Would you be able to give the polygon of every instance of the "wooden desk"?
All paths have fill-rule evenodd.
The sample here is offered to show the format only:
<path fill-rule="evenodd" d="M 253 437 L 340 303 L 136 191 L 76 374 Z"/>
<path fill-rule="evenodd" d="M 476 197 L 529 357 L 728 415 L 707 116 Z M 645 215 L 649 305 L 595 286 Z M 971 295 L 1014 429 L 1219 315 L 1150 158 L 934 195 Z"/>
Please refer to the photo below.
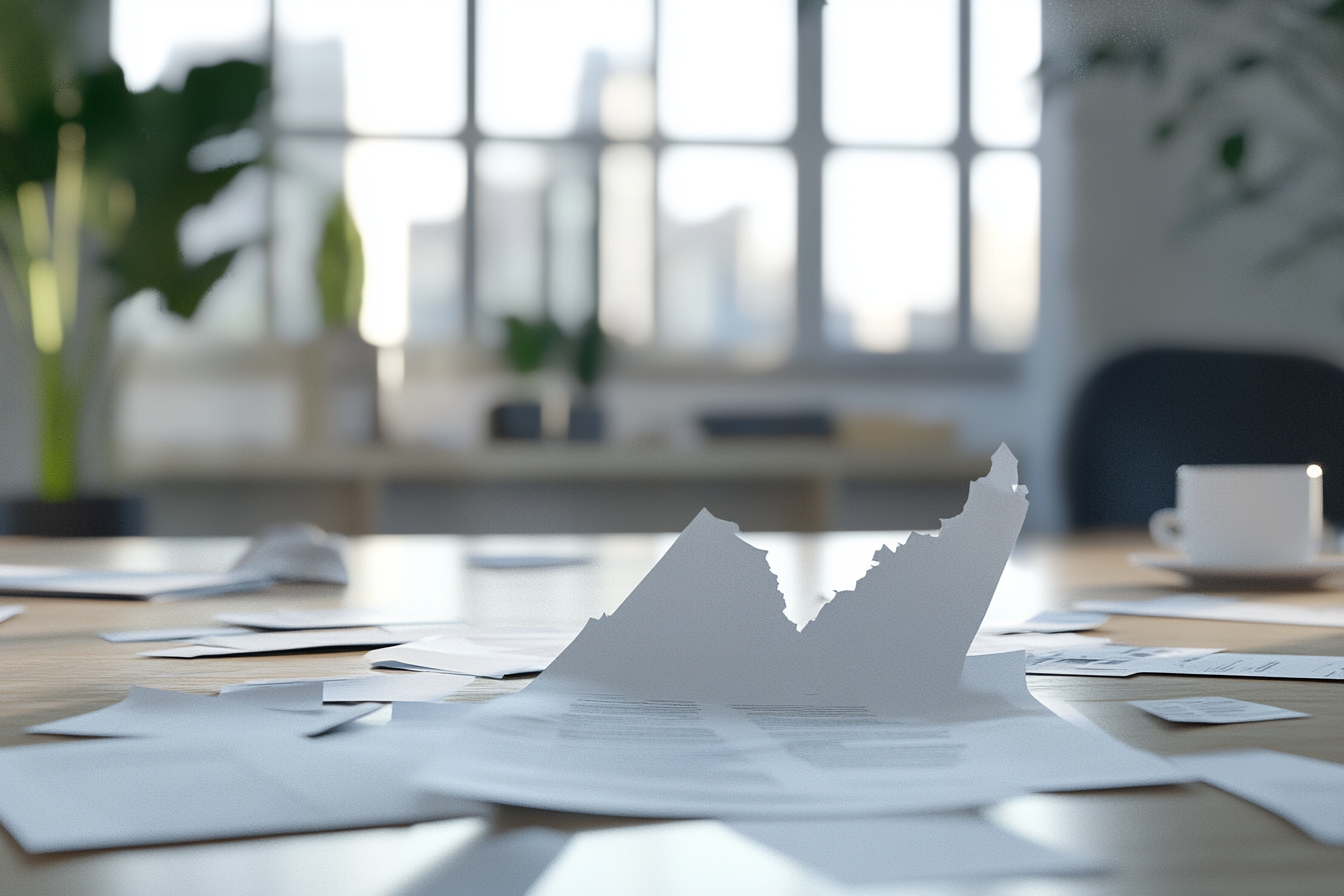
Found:
<path fill-rule="evenodd" d="M 366 670 L 361 653 L 159 661 L 135 656 L 137 644 L 109 644 L 93 637 L 97 631 L 202 624 L 225 610 L 346 605 L 431 607 L 474 623 L 574 624 L 617 605 L 671 541 L 669 536 L 457 538 L 388 536 L 353 540 L 350 588 L 288 587 L 266 594 L 162 604 L 0 598 L 27 605 L 28 612 L 0 626 L 0 745 L 40 742 L 22 727 L 109 705 L 137 684 L 209 693 L 226 683 L 255 678 L 346 673 Z M 1109 860 L 1116 870 L 1102 875 L 888 888 L 889 893 L 1212 894 L 1318 894 L 1344 891 L 1344 849 L 1321 846 L 1264 811 L 1205 785 L 1026 796 L 989 808 L 984 814 L 1027 838 Z M 419 826 L 33 858 L 0 834 L 0 892 L 6 896 L 134 894 L 392 894 L 487 830 L 486 821 L 463 819 Z M 1126 679 L 1031 677 L 1036 695 L 1066 700 L 1106 730 L 1132 744 L 1166 754 L 1261 746 L 1344 763 L 1344 682 L 1295 682 L 1143 676 Z M 847 893 L 711 826 L 630 826 L 628 821 L 507 809 L 492 820 L 496 830 L 537 823 L 568 830 L 613 829 L 579 838 L 535 887 L 542 894 L 745 893 Z M 1146 537 L 1125 534 L 1023 543 L 1006 574 L 990 614 L 1019 615 L 1089 597 L 1150 597 L 1182 590 L 1162 572 L 1129 568 L 1123 554 L 1146 546 Z M 0 540 L 0 562 L 75 563 L 126 568 L 207 569 L 224 567 L 242 548 L 242 541 L 135 539 L 76 543 Z M 1276 653 L 1344 654 L 1344 630 L 1116 617 L 1100 633 L 1126 643 L 1221 647 Z M 746 536 L 767 549 L 787 588 L 845 587 L 883 538 L 880 534 Z M 1310 712 L 1309 719 L 1225 726 L 1179 726 L 1145 715 L 1124 700 L 1221 694 Z M 591 551 L 592 565 L 548 570 L 475 570 L 463 563 L 470 551 Z M 468 700 L 489 699 L 522 683 L 477 681 L 459 696 Z M 1303 602 L 1344 603 L 1338 591 L 1287 597 Z"/>

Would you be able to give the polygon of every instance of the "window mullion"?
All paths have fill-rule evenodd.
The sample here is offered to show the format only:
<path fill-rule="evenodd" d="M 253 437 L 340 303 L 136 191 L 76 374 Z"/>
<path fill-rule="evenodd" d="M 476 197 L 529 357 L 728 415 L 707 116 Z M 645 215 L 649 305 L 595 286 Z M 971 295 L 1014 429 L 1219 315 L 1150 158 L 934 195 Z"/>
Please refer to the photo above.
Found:
<path fill-rule="evenodd" d="M 952 147 L 958 166 L 958 251 L 957 348 L 963 351 L 970 349 L 971 305 L 971 243 L 972 233 L 970 169 L 977 148 L 971 132 L 971 30 L 972 0 L 959 0 L 958 23 L 958 135 Z"/>
<path fill-rule="evenodd" d="M 822 171 L 829 144 L 824 132 L 822 113 L 823 21 L 822 4 L 799 4 L 797 39 L 797 126 L 788 144 L 794 155 L 798 180 L 798 206 L 796 244 L 796 297 L 794 358 L 799 359 L 815 358 L 825 352 L 822 271 L 822 218 L 823 198 Z"/>

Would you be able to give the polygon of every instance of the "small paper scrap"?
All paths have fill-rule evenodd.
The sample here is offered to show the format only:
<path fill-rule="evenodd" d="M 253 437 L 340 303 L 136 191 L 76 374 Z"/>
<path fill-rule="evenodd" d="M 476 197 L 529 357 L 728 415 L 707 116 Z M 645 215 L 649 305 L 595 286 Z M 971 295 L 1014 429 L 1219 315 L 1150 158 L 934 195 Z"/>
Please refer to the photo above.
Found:
<path fill-rule="evenodd" d="M 24 605 L 0 605 L 0 622 L 4 621 L 17 615 L 25 611 Z"/>
<path fill-rule="evenodd" d="M 1310 717 L 1307 713 L 1226 697 L 1197 697 L 1159 700 L 1129 701 L 1129 704 L 1153 715 L 1171 722 L 1205 724 L 1224 724 Z"/>

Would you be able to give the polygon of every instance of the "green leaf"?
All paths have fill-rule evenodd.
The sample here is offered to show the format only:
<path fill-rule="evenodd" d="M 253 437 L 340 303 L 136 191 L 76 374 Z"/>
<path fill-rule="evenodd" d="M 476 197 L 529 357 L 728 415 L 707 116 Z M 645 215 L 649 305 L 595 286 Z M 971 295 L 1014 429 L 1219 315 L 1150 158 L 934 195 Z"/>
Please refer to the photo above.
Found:
<path fill-rule="evenodd" d="M 607 343 L 596 313 L 585 322 L 574 342 L 574 372 L 580 383 L 586 388 L 591 388 L 599 378 L 606 361 Z"/>
<path fill-rule="evenodd" d="M 1246 151 L 1246 135 L 1242 133 L 1235 133 L 1227 137 L 1222 141 L 1219 151 L 1219 162 L 1229 171 L 1235 173 L 1239 170 Z"/>
<path fill-rule="evenodd" d="M 524 374 L 532 372 L 541 367 L 563 335 L 557 326 L 547 318 L 533 323 L 516 316 L 509 316 L 505 321 L 507 335 L 504 351 L 506 357 L 516 372 Z"/>
<path fill-rule="evenodd" d="M 361 305 L 364 276 L 364 263 L 361 236 L 342 196 L 334 200 L 325 222 L 315 268 L 315 272 L 320 292 L 323 322 L 329 327 L 349 326 L 357 322 Z"/>

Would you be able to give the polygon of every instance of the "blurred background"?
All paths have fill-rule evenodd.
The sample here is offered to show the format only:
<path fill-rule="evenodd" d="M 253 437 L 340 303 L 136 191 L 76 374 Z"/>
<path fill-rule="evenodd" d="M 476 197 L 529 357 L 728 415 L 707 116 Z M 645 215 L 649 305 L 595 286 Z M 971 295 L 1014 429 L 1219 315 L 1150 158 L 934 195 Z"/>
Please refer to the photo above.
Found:
<path fill-rule="evenodd" d="M 1070 527 L 1063 448 L 1073 404 L 1086 379 L 1106 361 L 1150 345 L 1278 351 L 1338 362 L 1344 353 L 1344 273 L 1338 248 L 1341 100 L 1338 3 L 1075 0 L 338 0 L 103 0 L 58 4 L 6 1 L 6 19 L 28 10 L 51 45 L 50 110 L 87 130 L 86 207 L 98 174 L 88 74 L 119 67 L 128 97 L 168 97 L 189 88 L 190 71 L 235 60 L 259 64 L 266 80 L 244 122 L 200 131 L 182 170 L 228 173 L 170 224 L 184 265 L 223 271 L 191 308 L 125 275 L 91 225 L 79 248 L 78 314 L 107 320 L 83 348 L 98 373 L 81 382 L 76 486 L 53 490 L 41 365 L 74 350 L 42 329 L 40 251 L 23 196 L 48 199 L 55 271 L 59 266 L 61 175 L 12 184 L 11 267 L 0 344 L 0 495 L 67 500 L 80 494 L 137 498 L 137 527 L 155 535 L 246 534 L 273 520 L 303 518 L 342 533 L 678 531 L 701 506 L 753 530 L 929 528 L 955 513 L 1000 441 L 1020 457 L 1036 532 Z M 1292 90 L 1246 60 L 1281 52 L 1304 59 Z M 19 147 L 26 131 L 0 92 L 0 126 Z M 134 216 L 147 207 L 152 172 L 128 181 Z M 1292 42 L 1323 34 L 1322 70 Z M 73 132 L 62 129 L 56 160 L 69 157 Z"/>

